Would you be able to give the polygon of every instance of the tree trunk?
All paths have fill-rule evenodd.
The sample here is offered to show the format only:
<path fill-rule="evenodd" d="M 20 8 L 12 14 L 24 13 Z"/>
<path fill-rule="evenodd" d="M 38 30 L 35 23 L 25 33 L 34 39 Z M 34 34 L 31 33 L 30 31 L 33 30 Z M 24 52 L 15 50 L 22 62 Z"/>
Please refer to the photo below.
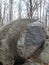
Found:
<path fill-rule="evenodd" d="M 19 13 L 19 19 L 21 19 L 21 0 L 19 2 L 19 7 L 18 5 L 19 9 L 19 11 L 18 9 Z"/>
<path fill-rule="evenodd" d="M 29 0 L 30 4 L 30 17 L 32 20 L 32 0 Z"/>
<path fill-rule="evenodd" d="M 9 19 L 11 22 L 12 18 L 12 12 L 13 14 L 12 8 L 13 0 L 9 0 Z"/>
<path fill-rule="evenodd" d="M 1 16 L 2 16 L 1 12 L 2 8 L 2 5 L 0 0 L 0 26 L 2 25 L 2 21 L 1 23 L 2 17 Z"/>

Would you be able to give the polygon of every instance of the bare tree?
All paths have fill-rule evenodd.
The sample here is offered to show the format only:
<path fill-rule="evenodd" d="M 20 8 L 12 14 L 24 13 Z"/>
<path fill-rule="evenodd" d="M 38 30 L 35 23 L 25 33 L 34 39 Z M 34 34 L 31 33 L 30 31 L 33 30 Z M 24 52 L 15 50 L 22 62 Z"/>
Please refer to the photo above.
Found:
<path fill-rule="evenodd" d="M 29 1 L 27 0 L 26 4 L 27 8 L 27 18 L 29 18 Z"/>
<path fill-rule="evenodd" d="M 30 18 L 30 14 L 29 9 L 30 11 L 29 4 L 29 0 L 21 0 L 24 1 L 24 2 L 26 6 L 26 8 L 27 12 L 26 10 L 27 14 L 27 18 Z"/>
<path fill-rule="evenodd" d="M 27 17 L 31 19 L 32 19 L 35 11 L 37 12 L 37 16 L 38 14 L 38 9 L 39 5 L 38 7 L 38 1 L 36 0 L 29 0 L 25 1 L 27 0 L 21 0 L 24 1 L 26 6 L 27 6 Z M 35 3 L 32 3 L 33 2 Z"/>
<path fill-rule="evenodd" d="M 13 1 L 14 0 L 9 0 L 9 18 L 10 22 L 12 19 L 13 7 L 12 9 Z"/>
<path fill-rule="evenodd" d="M 42 4 L 42 0 L 40 0 L 40 4 L 39 2 L 40 8 L 40 22 L 41 20 L 41 12 Z"/>
<path fill-rule="evenodd" d="M 5 6 L 6 3 L 4 3 L 4 8 L 3 17 L 3 21 L 5 20 L 5 16 L 6 6 L 5 8 L 6 4 Z"/>
<path fill-rule="evenodd" d="M 19 0 L 18 10 L 19 12 L 19 19 L 21 19 L 21 0 Z"/>
<path fill-rule="evenodd" d="M 2 22 L 2 12 L 1 14 L 2 8 L 2 0 L 0 0 L 0 26 Z"/>
<path fill-rule="evenodd" d="M 46 29 L 47 27 L 47 10 L 46 13 L 46 19 L 45 17 L 46 25 Z"/>
<path fill-rule="evenodd" d="M 45 0 L 44 0 L 43 5 L 43 18 L 44 16 L 44 10 L 45 4 Z"/>
<path fill-rule="evenodd" d="M 30 18 L 32 18 L 32 0 L 29 0 L 30 4 Z"/>
<path fill-rule="evenodd" d="M 32 9 L 32 0 L 26 0 L 28 1 L 22 0 L 24 1 L 26 6 L 27 6 L 27 17 L 31 19 L 32 17 L 32 12 L 33 14 Z"/>

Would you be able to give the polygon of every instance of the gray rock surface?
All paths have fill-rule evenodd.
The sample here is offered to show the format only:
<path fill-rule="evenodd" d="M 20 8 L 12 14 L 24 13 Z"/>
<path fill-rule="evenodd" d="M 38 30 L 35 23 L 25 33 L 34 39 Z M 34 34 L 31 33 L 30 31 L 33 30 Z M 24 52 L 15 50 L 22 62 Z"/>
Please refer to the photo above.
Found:
<path fill-rule="evenodd" d="M 32 20 L 17 20 L 17 21 L 15 20 L 15 22 L 13 22 L 5 26 L 1 27 L 1 29 L 0 29 L 0 40 L 2 44 L 1 44 L 1 47 L 0 47 L 0 61 L 2 61 L 4 63 L 4 65 L 13 65 L 14 62 L 14 58 L 16 56 L 18 58 L 20 57 L 21 60 L 21 57 L 25 58 L 26 59 L 29 57 L 34 53 L 36 49 L 37 50 L 43 44 L 43 41 L 45 41 L 45 38 L 46 38 L 46 33 L 44 27 L 42 27 L 42 24 L 40 23 L 40 25 L 39 24 L 37 24 L 38 22 L 35 22 L 33 26 L 31 24 L 33 24 L 33 23 L 29 24 Z M 35 24 L 37 24 L 37 26 Z M 29 25 L 28 25 L 29 24 Z M 24 31 L 24 32 L 23 32 Z"/>
<path fill-rule="evenodd" d="M 27 58 L 33 55 L 37 49 L 41 47 L 41 45 L 43 45 L 46 38 L 46 32 L 43 26 L 40 22 L 36 22 L 29 24 L 26 31 L 24 32 L 23 32 L 22 36 L 18 42 L 17 45 L 17 49 L 18 55 L 23 56 L 21 57 Z"/>
<path fill-rule="evenodd" d="M 40 60 L 40 62 L 47 63 L 49 63 L 49 39 L 47 40 L 46 41 L 44 45 L 44 48 L 41 54 L 39 55 L 38 60 Z"/>
<path fill-rule="evenodd" d="M 32 62 L 28 62 L 30 61 L 26 62 L 22 65 L 40 65 L 40 63 Z"/>
<path fill-rule="evenodd" d="M 17 41 L 20 37 L 21 36 L 21 32 L 25 30 L 26 29 L 28 24 L 34 20 L 29 20 L 31 19 L 27 20 L 29 19 L 23 19 L 21 20 L 16 20 L 9 24 L 0 28 L 0 61 L 3 62 L 3 65 L 13 65 L 14 61 L 14 56 L 17 56 Z"/>

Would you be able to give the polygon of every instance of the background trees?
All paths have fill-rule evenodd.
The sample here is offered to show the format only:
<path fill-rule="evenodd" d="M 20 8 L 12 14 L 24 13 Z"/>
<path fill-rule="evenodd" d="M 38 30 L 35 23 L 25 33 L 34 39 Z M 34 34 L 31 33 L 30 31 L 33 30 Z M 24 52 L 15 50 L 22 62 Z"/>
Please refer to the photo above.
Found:
<path fill-rule="evenodd" d="M 0 0 L 0 23 L 2 18 L 2 25 L 5 24 L 10 23 L 10 21 L 17 19 L 23 19 L 21 18 L 30 19 L 36 19 L 41 21 L 42 19 L 43 17 L 43 19 L 46 18 L 47 6 L 47 4 L 44 4 L 48 2 L 48 0 L 16 0 L 18 1 L 14 0 Z M 45 7 L 46 7 L 46 8 L 45 9 Z"/>
<path fill-rule="evenodd" d="M 12 4 L 13 6 L 13 0 L 9 0 L 9 21 L 13 20 L 12 19 L 13 13 L 13 9 Z"/>
<path fill-rule="evenodd" d="M 1 27 L 2 17 L 2 12 L 1 14 L 2 8 L 2 1 L 0 1 L 0 25 Z"/>

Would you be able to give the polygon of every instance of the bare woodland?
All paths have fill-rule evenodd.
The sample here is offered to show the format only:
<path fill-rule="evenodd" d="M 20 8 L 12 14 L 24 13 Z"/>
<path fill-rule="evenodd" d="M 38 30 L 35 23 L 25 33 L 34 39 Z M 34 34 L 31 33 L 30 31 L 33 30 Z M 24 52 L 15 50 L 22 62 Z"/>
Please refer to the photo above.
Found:
<path fill-rule="evenodd" d="M 48 18 L 46 18 L 48 16 L 46 14 L 47 13 L 48 6 L 45 5 L 47 3 L 46 0 L 20 0 L 17 2 L 17 1 L 9 0 L 7 1 L 6 0 L 4 1 L 4 0 L 3 1 L 2 0 L 0 1 L 0 21 L 1 21 L 1 25 L 4 25 L 5 23 L 4 22 L 7 21 L 8 23 L 11 23 L 9 21 L 11 21 L 14 20 L 14 16 L 17 16 L 17 18 L 15 17 L 15 19 L 22 19 L 25 18 L 25 19 L 38 19 L 38 20 L 42 20 L 42 16 L 44 18 L 44 20 Z M 14 12 L 14 10 L 16 11 Z M 42 14 L 42 12 L 44 13 Z M 16 13 L 17 15 L 15 15 Z M 23 6 L 23 5 L 25 5 Z M 2 11 L 2 10 L 4 10 Z M 22 3 L 22 4 L 21 4 Z M 15 7 L 14 7 L 15 6 Z M 46 7 L 47 7 L 47 8 Z M 15 9 L 14 9 L 15 8 Z M 17 13 L 18 13 L 18 14 Z M 6 24 L 7 24 L 7 23 Z"/>
<path fill-rule="evenodd" d="M 0 0 L 0 65 L 49 65 L 49 0 Z"/>

